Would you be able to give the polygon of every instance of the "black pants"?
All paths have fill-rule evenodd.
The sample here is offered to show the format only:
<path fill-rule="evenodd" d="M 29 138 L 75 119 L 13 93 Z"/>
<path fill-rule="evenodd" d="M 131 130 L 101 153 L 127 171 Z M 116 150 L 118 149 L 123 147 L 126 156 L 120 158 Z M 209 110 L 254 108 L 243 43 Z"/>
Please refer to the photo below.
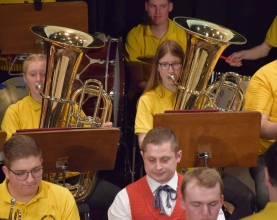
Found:
<path fill-rule="evenodd" d="M 224 198 L 224 200 L 230 203 L 234 206 L 234 211 L 229 220 L 237 220 L 247 216 L 252 215 L 255 209 L 255 196 L 251 189 L 244 184 L 244 183 L 228 174 L 224 173 L 223 172 L 222 178 L 224 186 L 223 192 Z"/>
<path fill-rule="evenodd" d="M 108 219 L 107 212 L 109 208 L 113 202 L 115 197 L 117 194 L 121 189 L 115 185 L 107 181 L 100 178 L 97 178 L 97 183 L 96 181 L 95 187 L 92 193 L 89 197 L 85 202 L 86 203 L 91 207 L 94 209 L 102 210 L 105 214 L 105 217 L 104 215 L 103 220 L 106 219 L 104 220 Z"/>

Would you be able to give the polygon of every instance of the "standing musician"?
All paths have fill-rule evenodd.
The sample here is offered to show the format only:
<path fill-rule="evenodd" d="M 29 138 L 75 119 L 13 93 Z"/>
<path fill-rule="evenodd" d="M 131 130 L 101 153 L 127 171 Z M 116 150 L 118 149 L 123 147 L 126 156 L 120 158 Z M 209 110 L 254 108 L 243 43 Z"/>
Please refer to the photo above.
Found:
<path fill-rule="evenodd" d="M 18 217 L 21 215 L 21 219 L 42 219 L 65 220 L 72 219 L 76 220 L 80 219 L 76 203 L 72 194 L 65 188 L 42 180 L 43 173 L 42 156 L 41 150 L 33 138 L 23 135 L 17 135 L 6 141 L 3 147 L 4 163 L 3 171 L 6 177 L 5 181 L 0 186 L 0 219 L 14 219 L 9 217 L 10 209 L 12 212 L 11 203 L 12 198 L 16 200 L 13 210 L 14 214 L 19 209 Z"/>
<path fill-rule="evenodd" d="M 186 210 L 186 220 L 199 220 L 203 219 L 216 220 L 220 209 L 222 207 L 224 198 L 223 197 L 223 183 L 221 179 L 220 174 L 214 169 L 203 167 L 199 168 L 196 168 L 186 172 L 182 181 L 181 188 L 182 197 L 181 201 L 181 205 L 184 210 Z"/>
<path fill-rule="evenodd" d="M 159 127 L 151 130 L 146 135 L 141 148 L 141 154 L 143 158 L 146 176 L 131 184 L 119 192 L 110 208 L 109 207 L 108 216 L 110 220 L 160 219 L 185 219 L 185 211 L 181 209 L 181 207 L 179 203 L 181 196 L 180 188 L 183 175 L 176 173 L 177 163 L 181 162 L 182 152 L 179 148 L 178 140 L 175 134 L 168 128 Z"/>
<path fill-rule="evenodd" d="M 264 159 L 263 159 L 265 151 L 277 140 L 277 104 L 276 106 L 277 98 L 277 60 L 276 60 L 266 65 L 261 68 L 255 73 L 251 79 L 246 91 L 245 98 L 245 110 L 250 111 L 259 111 L 262 115 L 261 119 L 261 123 L 260 138 L 258 163 L 257 167 L 253 167 L 249 169 L 251 175 L 255 183 L 256 193 L 256 204 L 258 211 L 263 210 L 269 200 L 268 195 L 265 179 L 264 164 Z"/>
<path fill-rule="evenodd" d="M 16 103 L 9 106 L 4 116 L 2 123 L 2 128 L 7 134 L 7 139 L 9 139 L 16 130 L 20 129 L 24 129 L 39 128 L 39 123 L 40 121 L 42 97 L 39 92 L 36 88 L 36 84 L 39 83 L 44 84 L 46 69 L 46 56 L 42 54 L 33 54 L 28 57 L 24 62 L 23 67 L 23 76 L 24 80 L 27 85 L 30 92 L 29 95 Z M 106 212 L 113 201 L 120 188 L 104 180 L 97 178 L 94 190 L 90 196 L 86 201 L 90 206 Z M 112 126 L 112 122 L 108 122 L 104 123 L 105 128 Z"/>
<path fill-rule="evenodd" d="M 170 74 L 174 74 L 177 82 L 181 74 L 185 55 L 180 45 L 174 41 L 167 40 L 158 47 L 154 61 L 150 78 L 142 96 L 140 98 L 138 102 L 135 123 L 135 132 L 138 136 L 139 144 L 141 150 L 143 141 L 147 132 L 153 128 L 154 120 L 154 115 L 158 113 L 164 113 L 165 110 L 173 110 L 177 94 L 177 87 L 168 76 Z M 253 213 L 255 201 L 255 196 L 251 190 L 239 180 L 223 172 L 222 179 L 224 184 L 224 188 L 223 192 L 225 200 L 234 205 L 235 209 L 230 219 L 239 219 Z"/>

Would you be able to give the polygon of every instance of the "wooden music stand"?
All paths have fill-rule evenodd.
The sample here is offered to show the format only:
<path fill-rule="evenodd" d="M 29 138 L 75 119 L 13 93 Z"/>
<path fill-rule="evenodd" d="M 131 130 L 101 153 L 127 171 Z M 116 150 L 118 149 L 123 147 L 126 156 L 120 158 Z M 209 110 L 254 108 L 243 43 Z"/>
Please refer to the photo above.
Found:
<path fill-rule="evenodd" d="M 166 127 L 172 129 L 178 138 L 180 148 L 183 152 L 181 162 L 178 164 L 178 168 L 195 167 L 200 167 L 204 166 L 213 167 L 249 167 L 257 165 L 258 152 L 260 133 L 261 116 L 260 112 L 210 112 L 208 113 L 172 113 L 158 114 L 154 116 L 154 127 Z M 202 153 L 203 158 L 199 158 L 197 153 Z M 205 164 L 205 157 L 208 162 L 208 164 Z"/>
<path fill-rule="evenodd" d="M 33 4 L 29 3 L 25 4 L 0 4 L 0 49 L 2 54 L 34 53 L 41 53 L 42 49 L 40 43 L 41 39 L 35 35 L 30 30 L 30 26 L 41 25 L 49 25 L 60 26 L 74 29 L 85 32 L 88 32 L 88 13 L 87 4 L 82 1 L 75 1 L 71 2 L 56 2 L 42 3 L 42 10 L 36 11 Z"/>
<path fill-rule="evenodd" d="M 120 134 L 120 130 L 116 128 L 100 128 L 98 129 L 78 129 L 62 130 L 36 131 L 15 133 L 14 135 L 27 135 L 35 139 L 42 151 L 43 165 L 45 173 L 53 173 L 62 171 L 61 164 L 64 158 L 68 159 L 69 163 L 68 164 L 67 170 L 73 171 L 102 170 L 113 170 L 115 162 Z"/>

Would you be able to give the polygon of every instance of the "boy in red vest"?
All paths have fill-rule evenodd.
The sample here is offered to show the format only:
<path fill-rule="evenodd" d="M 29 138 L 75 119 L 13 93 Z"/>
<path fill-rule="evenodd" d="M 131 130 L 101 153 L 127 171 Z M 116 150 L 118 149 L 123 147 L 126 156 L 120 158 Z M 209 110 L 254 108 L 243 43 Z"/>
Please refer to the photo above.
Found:
<path fill-rule="evenodd" d="M 218 214 L 223 203 L 223 183 L 219 174 L 216 170 L 209 168 L 198 168 L 188 171 L 184 176 L 181 187 L 182 196 L 181 203 L 182 209 L 186 210 L 186 214 L 187 220 L 198 220 L 202 219 L 209 220 L 215 220 L 219 218 L 219 214 Z"/>
<path fill-rule="evenodd" d="M 186 220 L 186 212 L 181 208 L 180 203 L 181 193 L 180 189 L 183 175 L 176 173 L 177 163 L 181 162 L 182 152 L 179 148 L 178 141 L 173 131 L 167 128 L 158 127 L 149 131 L 144 138 L 142 145 L 141 154 L 143 158 L 145 170 L 147 175 L 135 182 L 129 185 L 118 193 L 113 203 L 108 211 L 108 216 L 110 220 L 151 220 L 157 219 L 161 220 L 166 219 L 172 219 L 177 220 L 179 219 Z M 220 219 L 225 219 L 223 214 L 223 218 L 217 218 Z"/>

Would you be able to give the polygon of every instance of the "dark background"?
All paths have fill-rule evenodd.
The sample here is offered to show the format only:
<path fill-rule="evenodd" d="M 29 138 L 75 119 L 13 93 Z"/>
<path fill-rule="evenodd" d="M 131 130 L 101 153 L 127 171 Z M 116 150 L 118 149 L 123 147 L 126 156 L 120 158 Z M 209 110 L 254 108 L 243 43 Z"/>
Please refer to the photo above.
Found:
<path fill-rule="evenodd" d="M 173 10 L 170 14 L 170 19 L 179 16 L 184 16 L 197 18 L 212 22 L 224 26 L 241 34 L 247 39 L 247 43 L 243 45 L 230 45 L 222 54 L 228 57 L 231 53 L 256 46 L 260 44 L 264 41 L 266 33 L 277 13 L 277 0 L 188 0 L 172 0 L 174 5 Z M 87 0 L 89 11 L 89 29 L 91 34 L 97 30 L 113 37 L 121 36 L 124 40 L 126 35 L 130 29 L 139 23 L 148 18 L 144 8 L 144 0 Z M 231 67 L 222 60 L 218 61 L 214 71 L 221 72 L 233 71 L 243 75 L 252 76 L 261 66 L 277 58 L 277 49 L 272 49 L 268 57 L 253 61 L 243 61 L 243 66 L 239 68 Z"/>
<path fill-rule="evenodd" d="M 247 43 L 243 45 L 230 45 L 222 54 L 228 56 L 232 53 L 241 50 L 251 48 L 260 44 L 264 41 L 266 33 L 277 13 L 277 0 L 172 0 L 174 5 L 173 10 L 169 15 L 171 19 L 177 16 L 184 16 L 197 18 L 212 22 L 226 27 L 239 33 L 247 39 Z M 127 34 L 130 29 L 148 18 L 144 6 L 144 0 L 85 0 L 88 6 L 89 32 L 92 34 L 96 32 L 101 32 L 114 38 L 121 37 L 125 40 Z M 236 68 L 230 66 L 222 60 L 219 60 L 215 68 L 215 72 L 225 72 L 229 71 L 236 72 L 242 75 L 252 76 L 260 67 L 277 58 L 277 49 L 273 48 L 268 56 L 259 60 L 251 61 L 244 60 L 242 67 Z M 10 77 L 5 74 L 0 74 L 0 83 Z M 66 0 L 57 0 L 57 2 L 63 2 Z"/>

